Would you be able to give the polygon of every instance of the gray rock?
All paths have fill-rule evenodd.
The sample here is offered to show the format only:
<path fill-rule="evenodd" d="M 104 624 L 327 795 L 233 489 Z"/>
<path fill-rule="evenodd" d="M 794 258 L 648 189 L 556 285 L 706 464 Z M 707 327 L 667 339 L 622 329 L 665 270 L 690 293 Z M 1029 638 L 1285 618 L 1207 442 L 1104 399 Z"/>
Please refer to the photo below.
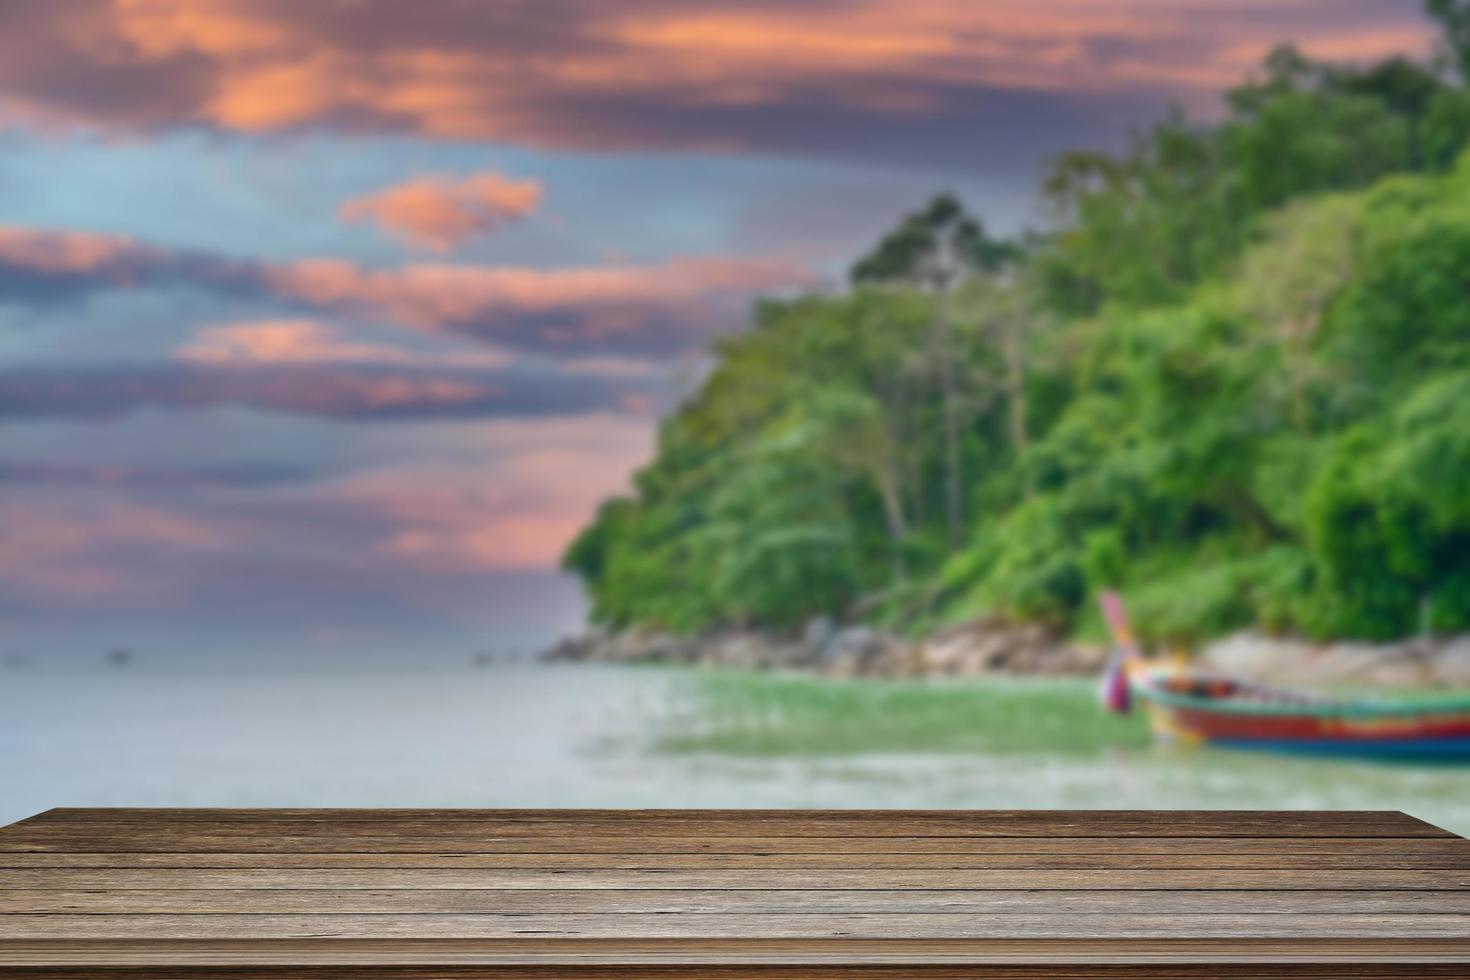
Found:
<path fill-rule="evenodd" d="M 1072 644 L 1036 624 L 1014 624 L 995 619 L 978 619 L 939 630 L 917 644 L 887 631 L 861 626 L 841 626 L 820 617 L 808 622 L 799 637 L 733 628 L 691 638 L 649 629 L 608 632 L 596 629 L 559 641 L 541 656 L 548 661 L 695 664 L 751 670 L 776 669 L 810 670 L 841 677 L 958 677 L 1000 672 L 1019 674 L 1095 675 L 1106 665 L 1107 648 Z M 1326 644 L 1245 631 L 1209 644 L 1195 660 L 1204 669 L 1282 686 L 1327 688 L 1338 685 L 1470 687 L 1470 635 L 1387 644 L 1340 643 Z"/>
<path fill-rule="evenodd" d="M 1297 638 L 1265 636 L 1255 632 L 1242 632 L 1212 643 L 1196 659 L 1206 669 L 1264 683 L 1308 687 L 1358 686 L 1409 687 L 1451 683 L 1447 676 L 1462 676 L 1470 684 L 1470 651 L 1465 654 L 1465 663 L 1445 666 L 1445 651 L 1456 644 L 1419 640 L 1380 644 L 1352 642 L 1318 643 Z"/>
<path fill-rule="evenodd" d="M 803 630 L 802 645 L 820 656 L 837 632 L 836 625 L 830 616 L 820 615 L 809 618 Z"/>
<path fill-rule="evenodd" d="M 965 676 L 997 672 L 1021 674 L 1092 673 L 1105 658 L 1105 650 L 1100 657 L 1094 648 L 1076 648 L 1042 626 L 1035 624 L 1015 624 L 996 619 L 979 619 L 936 632 L 922 644 L 918 655 L 924 673 L 935 676 Z"/>
<path fill-rule="evenodd" d="M 828 663 L 847 660 L 861 660 L 881 648 L 881 641 L 877 632 L 867 627 L 853 626 L 835 631 L 821 651 L 823 661 Z"/>

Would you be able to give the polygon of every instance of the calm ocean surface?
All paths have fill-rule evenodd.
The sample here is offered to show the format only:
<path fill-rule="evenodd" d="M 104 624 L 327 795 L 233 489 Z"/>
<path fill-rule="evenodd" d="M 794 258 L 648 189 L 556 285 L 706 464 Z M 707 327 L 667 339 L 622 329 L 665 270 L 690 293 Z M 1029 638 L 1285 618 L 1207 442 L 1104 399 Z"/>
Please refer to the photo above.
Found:
<path fill-rule="evenodd" d="M 467 664 L 182 667 L 142 662 L 125 667 L 32 665 L 0 668 L 0 823 L 55 806 L 485 806 L 1381 808 L 1403 809 L 1462 833 L 1470 833 L 1470 769 L 1340 763 L 1212 751 L 1060 745 L 1052 752 L 764 752 L 758 755 L 659 750 L 657 736 L 699 714 L 700 674 L 658 670 L 501 664 L 480 668 Z"/>

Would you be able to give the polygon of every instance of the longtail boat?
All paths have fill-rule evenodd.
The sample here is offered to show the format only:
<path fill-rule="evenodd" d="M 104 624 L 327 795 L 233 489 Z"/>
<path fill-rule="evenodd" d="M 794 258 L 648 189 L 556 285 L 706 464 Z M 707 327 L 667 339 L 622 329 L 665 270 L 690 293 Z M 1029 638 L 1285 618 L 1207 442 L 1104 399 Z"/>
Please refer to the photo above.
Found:
<path fill-rule="evenodd" d="M 1110 710 L 1126 712 L 1135 697 L 1144 704 L 1156 737 L 1189 744 L 1204 743 L 1232 747 L 1385 759 L 1470 762 L 1470 697 L 1401 699 L 1375 698 L 1339 698 L 1296 692 L 1145 661 L 1137 650 L 1116 593 L 1102 596 L 1103 611 L 1115 636 L 1116 650 L 1103 686 L 1103 701 Z"/>

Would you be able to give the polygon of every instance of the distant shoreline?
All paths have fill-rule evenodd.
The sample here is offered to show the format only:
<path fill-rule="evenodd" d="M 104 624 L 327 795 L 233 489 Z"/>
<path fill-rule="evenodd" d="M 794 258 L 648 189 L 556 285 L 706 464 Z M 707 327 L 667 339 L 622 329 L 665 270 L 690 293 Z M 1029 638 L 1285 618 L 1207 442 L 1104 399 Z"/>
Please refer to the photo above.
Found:
<path fill-rule="evenodd" d="M 687 637 L 658 630 L 636 628 L 619 631 L 592 630 L 560 642 L 545 652 L 541 659 L 560 662 L 654 663 L 747 669 L 788 669 L 835 677 L 908 678 L 979 675 L 993 673 L 1071 676 L 1093 675 L 1103 668 L 1108 653 L 1104 648 L 1074 643 L 1036 624 L 1013 624 L 987 618 L 940 630 L 921 640 L 866 626 L 839 626 L 817 619 L 798 635 L 758 629 L 724 629 Z"/>
<path fill-rule="evenodd" d="M 1014 624 L 993 620 L 974 620 L 917 640 L 863 626 L 839 627 L 817 623 L 798 636 L 756 629 L 726 629 L 690 637 L 644 627 L 613 631 L 594 629 L 559 641 L 540 655 L 542 661 L 563 663 L 656 664 L 749 670 L 787 670 L 837 678 L 904 679 L 999 676 L 1096 676 L 1106 667 L 1107 648 L 1074 642 L 1036 625 Z M 1206 645 L 1193 659 L 1200 669 L 1270 683 L 1301 687 L 1470 688 L 1470 634 L 1379 644 L 1345 642 L 1319 643 L 1242 631 Z"/>

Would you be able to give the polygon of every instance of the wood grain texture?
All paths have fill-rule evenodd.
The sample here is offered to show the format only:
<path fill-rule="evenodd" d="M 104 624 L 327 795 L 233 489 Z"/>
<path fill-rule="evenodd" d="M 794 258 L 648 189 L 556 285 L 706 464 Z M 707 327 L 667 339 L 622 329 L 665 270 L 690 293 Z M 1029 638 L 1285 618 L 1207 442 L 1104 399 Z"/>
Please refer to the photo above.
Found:
<path fill-rule="evenodd" d="M 1470 976 L 1470 842 L 1400 813 L 1045 811 L 80 810 L 52 810 L 0 830 L 0 980 L 8 976 L 709 976 Z"/>
<path fill-rule="evenodd" d="M 1395 811 L 1274 812 L 1270 811 L 990 811 L 584 810 L 578 811 L 532 810 L 237 810 L 57 809 L 14 824 L 0 840 L 2 850 L 83 850 L 89 842 L 112 840 L 115 850 L 216 850 L 232 840 L 244 844 L 239 850 L 295 851 L 306 845 L 322 851 L 378 850 L 396 840 L 408 852 L 425 843 L 447 849 L 475 849 L 500 837 L 555 835 L 604 838 L 784 836 L 865 837 L 1222 837 L 1397 838 L 1454 837 L 1449 832 Z M 434 828 L 433 842 L 424 841 L 426 826 Z"/>
<path fill-rule="evenodd" d="M 1127 914 L 1008 913 L 1004 914 L 621 914 L 423 914 L 343 915 L 296 913 L 292 914 L 155 914 L 85 915 L 20 914 L 7 916 L 6 935 L 19 939 L 113 939 L 117 938 L 230 939 L 254 935 L 288 938 L 390 939 L 423 937 L 503 939 L 553 937 L 598 940 L 633 937 L 699 941 L 706 938 L 921 939 L 968 938 L 1056 940 L 1153 937 L 1182 933 L 1202 939 L 1257 938 L 1445 938 L 1470 942 L 1470 916 L 1450 914 L 1294 914 L 1287 913 Z"/>
<path fill-rule="evenodd" d="M 1045 855 L 1104 857 L 1143 855 L 1254 855 L 1290 857 L 1343 854 L 1470 855 L 1470 841 L 1458 837 L 1408 838 L 1098 837 L 996 838 L 954 837 L 830 837 L 736 836 L 715 838 L 682 836 L 590 837 L 551 833 L 523 837 L 481 836 L 479 848 L 469 852 L 440 847 L 424 853 L 390 849 L 365 852 L 305 852 L 31 851 L 11 849 L 9 831 L 0 835 L 0 867 L 57 866 L 105 858 L 125 866 L 163 866 L 205 860 L 234 862 L 234 866 L 283 866 L 304 860 L 323 860 L 335 866 L 439 866 L 439 860 L 475 863 L 513 854 L 719 855 L 802 854 L 837 855 L 861 862 L 871 856 L 932 854 L 988 856 Z"/>
<path fill-rule="evenodd" d="M 618 938 L 592 943 L 579 940 L 537 938 L 510 940 L 409 939 L 405 940 L 164 940 L 14 941 L 8 947 L 13 963 L 31 966 L 82 960 L 119 966 L 287 966 L 307 963 L 328 966 L 438 966 L 631 965 L 656 966 L 782 965 L 829 966 L 858 963 L 878 965 L 998 965 L 1067 964 L 1166 965 L 1202 963 L 1223 964 L 1461 964 L 1463 973 L 1463 943 L 1440 939 L 1315 940 L 1307 950 L 1298 940 L 1230 939 L 1073 940 L 1060 947 L 1052 941 L 979 939 L 881 940 L 745 939 L 659 940 Z"/>
<path fill-rule="evenodd" d="M 552 835 L 506 836 L 488 832 L 473 835 L 438 833 L 426 841 L 422 835 L 367 838 L 392 841 L 389 846 L 366 846 L 359 852 L 330 845 L 360 844 L 364 839 L 334 835 L 334 842 L 323 842 L 321 829 L 308 834 L 280 835 L 278 840 L 254 842 L 252 849 L 234 850 L 218 847 L 202 851 L 192 846 L 198 837 L 158 833 L 148 849 L 55 849 L 50 842 L 0 837 L 0 864 L 9 865 L 18 861 L 44 861 L 49 854 L 103 853 L 134 856 L 129 861 L 148 861 L 158 854 L 243 854 L 269 861 L 304 852 L 316 858 L 337 855 L 350 862 L 354 853 L 374 857 L 382 854 L 419 855 L 454 854 L 462 858 L 493 854 L 604 853 L 659 855 L 682 854 L 958 854 L 981 855 L 1041 854 L 1295 854 L 1340 852 L 1350 846 L 1364 853 L 1398 853 L 1467 852 L 1470 842 L 1459 838 L 1077 837 L 1058 836 L 1035 838 L 942 836 L 921 837 L 739 836 L 700 837 L 593 833 L 574 837 Z M 215 835 L 223 842 L 242 839 L 242 832 Z M 454 843 L 468 839 L 472 846 L 456 847 Z M 175 846 L 173 852 L 158 849 L 164 846 Z M 88 836 L 94 838 L 103 836 L 94 830 Z"/>
<path fill-rule="evenodd" d="M 1174 890 L 1442 890 L 1470 888 L 1470 872 L 1450 870 L 1263 870 L 1259 869 L 1069 870 L 989 869 L 974 870 L 886 869 L 789 870 L 785 869 L 664 871 L 660 870 L 345 869 L 324 870 L 291 868 L 236 870 L 198 869 L 32 869 L 0 871 L 0 889 L 60 888 L 65 890 L 164 888 L 202 889 L 297 888 L 336 889 L 366 888 L 459 889 L 758 889 L 1020 889 L 1036 891 L 1091 889 L 1119 891 L 1167 889 Z"/>
<path fill-rule="evenodd" d="M 682 889 L 616 890 L 557 889 L 535 890 L 454 889 L 314 890 L 305 889 L 117 890 L 10 890 L 0 891 L 0 912 L 63 914 L 237 914 L 540 913 L 657 913 L 662 914 L 743 913 L 798 915 L 818 913 L 1006 913 L 1019 912 L 1131 914 L 1272 913 L 1470 913 L 1470 891 L 1283 891 L 1056 891 L 1042 896 L 1027 890 L 704 890 Z"/>
<path fill-rule="evenodd" d="M 1083 965 L 1010 966 L 978 965 L 961 967 L 914 965 L 892 966 L 861 965 L 821 967 L 761 966 L 758 976 L 786 980 L 977 980 L 1168 980 L 1203 977 L 1227 980 L 1388 980 L 1392 978 L 1464 978 L 1459 966 L 1431 965 L 1396 966 L 1372 965 L 1341 965 L 1245 966 L 1216 964 L 1157 966 Z M 634 980 L 669 980 L 694 976 L 711 980 L 746 980 L 754 975 L 749 966 L 657 967 L 556 967 L 403 967 L 359 966 L 351 967 L 162 967 L 132 967 L 89 969 L 84 973 L 62 968 L 0 968 L 0 980 L 76 980 L 83 976 L 92 980 L 525 980 L 587 980 L 595 977 Z"/>
<path fill-rule="evenodd" d="M 565 853 L 401 854 L 387 853 L 273 854 L 214 852 L 126 852 L 12 853 L 0 856 L 0 871 L 35 869 L 334 870 L 473 870 L 579 871 L 815 870 L 1227 870 L 1470 870 L 1470 848 L 1436 849 L 1427 845 L 1459 842 L 1427 840 L 1423 849 L 1350 851 L 1337 841 L 1333 850 L 1297 851 L 1284 846 L 1281 853 L 1198 853 L 1186 850 L 1169 853 L 1043 853 L 1015 852 L 1007 854 L 849 853 Z"/>
<path fill-rule="evenodd" d="M 1155 966 L 1082 965 L 1009 966 L 979 965 L 960 967 L 908 964 L 897 966 L 762 966 L 757 976 L 787 980 L 987 980 L 1176 980 L 1208 977 L 1223 980 L 1385 980 L 1392 978 L 1465 978 L 1461 967 L 1440 965 L 1342 965 L 1244 966 L 1219 964 Z M 591 978 L 622 978 L 626 980 L 666 980 L 696 976 L 710 980 L 747 980 L 754 975 L 750 966 L 656 967 L 560 967 L 556 966 L 472 967 L 292 967 L 281 968 L 131 967 L 76 970 L 45 968 L 0 968 L 0 980 L 76 980 L 84 976 L 93 980 L 526 980 L 587 980 Z"/>

